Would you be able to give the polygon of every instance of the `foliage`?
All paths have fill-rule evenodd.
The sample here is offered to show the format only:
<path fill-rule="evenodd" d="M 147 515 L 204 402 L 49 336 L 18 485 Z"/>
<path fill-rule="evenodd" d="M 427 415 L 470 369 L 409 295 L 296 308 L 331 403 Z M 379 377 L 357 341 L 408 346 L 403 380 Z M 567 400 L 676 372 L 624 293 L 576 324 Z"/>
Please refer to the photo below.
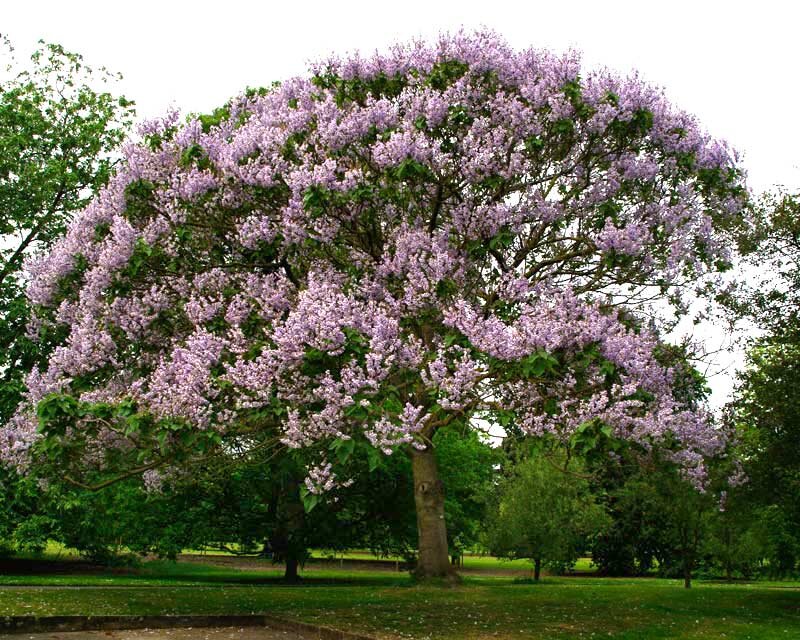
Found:
<path fill-rule="evenodd" d="M 543 565 L 561 572 L 572 567 L 593 535 L 604 529 L 605 513 L 590 492 L 589 483 L 573 463 L 572 468 L 560 461 L 542 455 L 519 462 L 498 487 L 496 501 L 488 518 L 485 544 L 493 555 L 511 558 L 528 558 L 534 563 L 536 581 Z"/>
<path fill-rule="evenodd" d="M 800 235 L 800 196 L 783 191 L 767 194 L 753 207 L 751 224 L 738 230 L 738 243 L 743 256 L 744 280 L 737 290 L 728 292 L 721 297 L 734 318 L 747 318 L 769 334 L 775 336 L 796 334 L 800 325 Z"/>
<path fill-rule="evenodd" d="M 605 504 L 612 523 L 596 538 L 592 547 L 592 562 L 603 575 L 645 575 L 671 553 L 673 549 L 666 549 L 662 546 L 666 515 L 660 508 L 657 490 L 649 480 L 649 473 L 627 477 L 623 483 L 615 485 L 606 496 Z"/>
<path fill-rule="evenodd" d="M 57 519 L 41 508 L 42 494 L 36 481 L 30 478 L 21 477 L 9 469 L 0 468 L 0 545 L 3 549 L 3 555 L 16 551 L 39 552 L 46 546 L 48 540 L 54 537 L 58 527 Z"/>
<path fill-rule="evenodd" d="M 128 479 L 92 492 L 52 480 L 41 486 L 31 477 L 22 477 L 9 470 L 5 471 L 0 516 L 0 538 L 18 551 L 41 551 L 48 541 L 57 541 L 98 563 L 117 564 L 133 553 L 173 558 L 184 549 L 214 549 L 239 555 L 266 556 L 277 562 L 285 562 L 288 552 L 302 563 L 311 547 L 337 551 L 367 547 L 382 555 L 395 554 L 413 561 L 417 533 L 413 505 L 411 471 L 406 458 L 385 457 L 371 470 L 362 457 L 352 457 L 347 472 L 360 481 L 340 491 L 336 500 L 319 500 L 308 514 L 297 513 L 302 472 L 301 452 L 291 452 L 266 460 L 262 450 L 254 449 L 246 456 L 218 458 L 171 476 L 150 479 L 158 483 L 146 489 L 138 479 Z M 483 512 L 482 490 L 492 477 L 494 452 L 471 432 L 463 434 L 447 429 L 436 436 L 436 449 L 449 490 L 446 504 L 455 555 L 474 542 Z"/>
<path fill-rule="evenodd" d="M 481 530 L 486 514 L 486 500 L 496 476 L 495 468 L 501 457 L 500 452 L 487 444 L 477 432 L 457 427 L 439 430 L 434 439 L 437 461 L 440 466 L 442 481 L 446 489 L 445 500 L 445 513 L 447 522 L 448 542 L 451 556 L 457 559 L 479 542 Z"/>
<path fill-rule="evenodd" d="M 709 523 L 702 549 L 704 564 L 713 575 L 720 575 L 729 580 L 736 578 L 750 579 L 758 576 L 763 570 L 764 564 L 774 567 L 774 550 L 770 545 L 769 540 L 783 533 L 767 515 L 753 508 L 749 500 L 743 498 L 740 492 L 735 492 L 732 496 L 727 494 L 721 506 L 710 514 Z M 779 572 L 774 571 L 772 576 L 778 576 Z"/>
<path fill-rule="evenodd" d="M 748 318 L 762 333 L 749 340 L 744 369 L 739 372 L 734 399 L 726 408 L 728 424 L 737 434 L 738 454 L 742 461 L 746 484 L 737 491 L 736 501 L 738 506 L 756 526 L 747 527 L 752 538 L 760 541 L 769 572 L 776 576 L 794 572 L 798 564 L 800 544 L 800 410 L 797 391 L 800 380 L 800 299 L 797 294 L 800 283 L 800 228 L 798 224 L 800 201 L 797 196 L 779 193 L 764 199 L 754 213 L 755 222 L 740 239 L 748 259 L 749 268 L 763 278 L 755 287 L 743 289 L 738 296 L 727 300 L 736 316 Z"/>
<path fill-rule="evenodd" d="M 729 577 L 733 571 L 732 554 L 736 548 L 749 551 L 748 556 L 737 559 L 738 567 L 747 570 L 753 567 L 746 563 L 760 561 L 758 545 L 753 545 L 754 541 L 730 530 L 732 514 L 725 512 L 727 492 L 718 493 L 721 481 L 715 478 L 706 491 L 698 491 L 674 465 L 656 453 L 610 486 L 604 502 L 612 523 L 596 541 L 592 551 L 593 562 L 602 573 L 612 575 L 643 575 L 655 569 L 662 576 L 683 578 L 687 589 L 699 567 L 727 567 Z M 715 461 L 715 476 L 723 475 L 727 467 L 720 461 Z"/>

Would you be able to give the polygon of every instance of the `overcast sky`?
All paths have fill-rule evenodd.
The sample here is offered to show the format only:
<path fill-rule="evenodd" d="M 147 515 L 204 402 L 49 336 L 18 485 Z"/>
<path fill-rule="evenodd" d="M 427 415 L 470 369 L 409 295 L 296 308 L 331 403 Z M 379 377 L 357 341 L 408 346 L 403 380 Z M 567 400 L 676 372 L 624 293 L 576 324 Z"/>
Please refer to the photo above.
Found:
<path fill-rule="evenodd" d="M 27 55 L 41 38 L 81 53 L 88 63 L 123 73 L 121 91 L 136 102 L 139 118 L 156 117 L 173 105 L 185 112 L 211 110 L 248 86 L 261 86 L 305 72 L 308 62 L 334 52 L 369 51 L 420 35 L 430 37 L 448 29 L 490 27 L 519 48 L 533 46 L 562 51 L 571 47 L 582 50 L 586 67 L 606 66 L 625 74 L 637 69 L 646 80 L 664 87 L 674 103 L 697 116 L 708 130 L 742 152 L 752 188 L 759 192 L 778 184 L 800 189 L 800 35 L 800 11 L 791 0 L 750 2 L 693 0 L 631 1 L 483 1 L 397 0 L 393 2 L 317 1 L 246 2 L 241 0 L 96 2 L 85 0 L 40 1 L 5 0 L 0 13 L 0 32 L 11 39 L 20 58 Z M 716 405 L 722 401 L 731 382 L 719 377 L 714 382 Z"/>

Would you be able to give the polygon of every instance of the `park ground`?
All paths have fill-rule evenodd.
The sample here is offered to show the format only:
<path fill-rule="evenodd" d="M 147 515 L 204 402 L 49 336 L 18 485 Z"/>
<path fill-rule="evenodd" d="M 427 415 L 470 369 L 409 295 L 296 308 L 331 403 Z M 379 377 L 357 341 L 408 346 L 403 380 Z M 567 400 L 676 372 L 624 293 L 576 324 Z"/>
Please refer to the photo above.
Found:
<path fill-rule="evenodd" d="M 342 561 L 309 563 L 302 584 L 289 586 L 280 582 L 281 569 L 266 561 L 242 560 L 210 556 L 183 557 L 179 562 L 149 561 L 134 569 L 103 570 L 71 559 L 20 560 L 5 563 L 0 578 L 0 615 L 38 615 L 250 614 L 262 613 L 364 633 L 387 640 L 400 638 L 456 640 L 530 638 L 616 638 L 630 640 L 663 638 L 800 639 L 800 582 L 744 582 L 696 581 L 691 591 L 683 588 L 681 581 L 655 578 L 604 578 L 585 573 L 562 577 L 545 576 L 539 585 L 526 581 L 527 565 L 475 557 L 465 558 L 463 583 L 456 587 L 414 584 L 407 574 L 388 567 L 358 567 L 353 554 Z M 587 571 L 588 562 L 578 566 Z"/>

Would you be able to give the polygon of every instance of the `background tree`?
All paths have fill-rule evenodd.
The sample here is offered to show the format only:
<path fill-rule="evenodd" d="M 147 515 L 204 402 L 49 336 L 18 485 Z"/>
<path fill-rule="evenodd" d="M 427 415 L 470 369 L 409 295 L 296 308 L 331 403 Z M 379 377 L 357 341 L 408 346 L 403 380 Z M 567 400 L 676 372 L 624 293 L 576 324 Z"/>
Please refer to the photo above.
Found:
<path fill-rule="evenodd" d="M 800 542 L 800 418 L 797 391 L 800 376 L 800 199 L 791 193 L 780 192 L 764 197 L 753 210 L 753 223 L 739 234 L 744 259 L 745 286 L 723 298 L 735 319 L 744 319 L 759 332 L 748 340 L 745 366 L 739 373 L 733 401 L 727 406 L 727 421 L 737 435 L 739 453 L 747 482 L 731 493 L 732 503 L 739 512 L 747 512 L 753 524 L 772 523 L 769 527 L 756 526 L 748 527 L 751 539 L 760 541 L 770 572 L 776 576 L 791 573 L 796 567 Z"/>
<path fill-rule="evenodd" d="M 659 558 L 659 570 L 666 575 L 677 573 L 683 578 L 685 588 L 690 588 L 694 574 L 699 563 L 707 529 L 710 510 L 714 507 L 713 496 L 706 492 L 700 492 L 688 482 L 673 468 L 667 467 L 659 470 L 660 477 L 653 480 L 653 485 L 656 489 L 656 507 L 663 515 L 664 526 L 659 532 L 657 538 L 662 551 Z"/>
<path fill-rule="evenodd" d="M 433 442 L 445 492 L 445 515 L 447 523 L 449 553 L 454 564 L 460 565 L 464 554 L 478 544 L 486 513 L 486 500 L 496 479 L 496 467 L 502 459 L 501 452 L 491 447 L 480 433 L 462 425 L 453 425 L 436 433 Z M 408 476 L 409 487 L 413 487 L 413 479 Z"/>
<path fill-rule="evenodd" d="M 662 562 L 672 553 L 672 549 L 662 546 L 666 515 L 660 508 L 657 488 L 649 481 L 647 472 L 639 473 L 638 469 L 629 471 L 624 478 L 608 485 L 602 498 L 610 520 L 609 525 L 594 539 L 591 551 L 592 561 L 601 573 L 607 575 L 645 575 L 656 566 L 663 567 Z"/>
<path fill-rule="evenodd" d="M 771 522 L 772 526 L 758 537 L 764 542 L 771 574 L 778 576 L 794 572 L 800 554 L 800 417 L 797 390 L 800 380 L 800 332 L 788 326 L 779 333 L 770 333 L 751 342 L 744 369 L 739 374 L 734 399 L 728 407 L 728 417 L 737 432 L 739 452 L 747 482 L 734 492 L 735 502 L 741 510 L 746 501 L 752 522 Z"/>
<path fill-rule="evenodd" d="M 534 565 L 534 579 L 538 582 L 542 566 L 548 566 L 560 572 L 570 568 L 585 550 L 592 535 L 601 531 L 606 521 L 606 514 L 591 493 L 588 481 L 574 465 L 556 464 L 545 455 L 532 457 L 517 464 L 497 488 L 496 500 L 487 519 L 485 543 L 492 554 L 499 557 L 529 559 Z"/>
<path fill-rule="evenodd" d="M 686 558 L 691 573 L 699 559 L 700 545 L 705 543 L 705 518 L 709 517 L 709 500 L 689 484 L 672 462 L 670 452 L 662 447 L 643 447 L 606 437 L 597 439 L 602 433 L 588 431 L 574 445 L 591 472 L 593 490 L 600 498 L 610 518 L 610 525 L 594 539 L 592 558 L 599 571 L 609 575 L 643 575 L 657 567 L 662 575 L 681 574 L 681 558 Z M 670 345 L 662 342 L 658 349 L 658 358 L 673 371 L 673 394 L 684 405 L 696 408 L 702 407 L 710 392 L 706 379 L 694 366 L 689 345 Z M 716 475 L 720 475 L 720 467 L 730 466 L 728 448 L 706 462 Z M 710 482 L 706 477 L 704 489 L 711 490 Z M 682 502 L 683 506 L 672 504 L 673 500 Z"/>
<path fill-rule="evenodd" d="M 772 551 L 768 540 L 775 538 L 778 531 L 785 532 L 785 528 L 779 529 L 768 515 L 755 508 L 750 496 L 738 487 L 722 494 L 716 509 L 711 510 L 708 526 L 702 552 L 706 568 L 715 574 L 723 576 L 728 580 L 739 578 L 752 579 L 761 571 L 765 561 L 774 567 Z"/>
<path fill-rule="evenodd" d="M 307 470 L 307 506 L 348 479 L 331 452 L 350 449 L 357 457 L 396 452 L 409 456 L 414 480 L 421 577 L 450 575 L 444 491 L 432 442 L 439 430 L 456 423 L 515 423 L 529 433 L 567 435 L 594 420 L 618 436 L 647 444 L 669 440 L 675 457 L 702 481 L 702 458 L 723 446 L 701 412 L 674 399 L 671 370 L 656 359 L 657 335 L 631 319 L 631 309 L 655 315 L 654 298 L 676 301 L 710 282 L 705 276 L 726 266 L 725 230 L 737 222 L 745 191 L 728 153 L 651 87 L 602 72 L 582 76 L 575 56 L 513 50 L 491 33 L 446 35 L 433 45 L 414 44 L 368 59 L 327 60 L 306 77 L 234 100 L 225 110 L 180 125 L 176 116 L 144 126 L 145 143 L 127 148 L 125 165 L 46 256 L 30 266 L 29 297 L 41 310 L 41 324 L 67 335 L 46 366 L 27 378 L 27 405 L 2 432 L 0 451 L 18 465 L 50 460 L 73 479 L 96 486 L 121 477 L 222 452 L 249 434 L 278 427 L 286 446 L 306 449 L 317 461 Z"/>
<path fill-rule="evenodd" d="M 45 548 L 48 540 L 56 538 L 54 534 L 59 525 L 53 514 L 43 507 L 42 493 L 36 479 L 29 477 L 21 477 L 12 470 L 2 467 L 0 471 L 0 555 L 10 555 L 16 552 L 39 552 Z"/>

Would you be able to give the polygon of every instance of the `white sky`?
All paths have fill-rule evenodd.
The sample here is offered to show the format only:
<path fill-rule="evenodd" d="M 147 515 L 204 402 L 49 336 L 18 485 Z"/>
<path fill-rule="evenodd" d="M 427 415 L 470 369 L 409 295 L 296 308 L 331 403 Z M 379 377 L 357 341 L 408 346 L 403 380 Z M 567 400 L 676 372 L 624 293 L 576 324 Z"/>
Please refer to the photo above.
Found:
<path fill-rule="evenodd" d="M 366 52 L 417 36 L 433 36 L 446 29 L 490 27 L 503 35 L 517 48 L 533 46 L 562 51 L 571 47 L 582 50 L 586 67 L 607 66 L 624 74 L 637 69 L 646 80 L 665 87 L 673 103 L 696 115 L 714 136 L 728 140 L 743 156 L 753 190 L 761 191 L 777 184 L 800 189 L 800 73 L 800 5 L 790 0 L 761 0 L 757 2 L 696 0 L 628 1 L 470 1 L 405 0 L 364 2 L 342 0 L 291 2 L 227 0 L 100 2 L 85 0 L 39 1 L 4 0 L 0 6 L 0 32 L 11 38 L 20 59 L 29 54 L 39 37 L 83 54 L 88 63 L 123 73 L 120 90 L 136 103 L 140 118 L 158 117 L 172 104 L 184 111 L 209 111 L 248 86 L 261 86 L 304 72 L 308 62 L 333 52 L 343 53 L 356 49 Z M 723 375 L 712 380 L 715 405 L 723 402 L 731 381 Z"/>

